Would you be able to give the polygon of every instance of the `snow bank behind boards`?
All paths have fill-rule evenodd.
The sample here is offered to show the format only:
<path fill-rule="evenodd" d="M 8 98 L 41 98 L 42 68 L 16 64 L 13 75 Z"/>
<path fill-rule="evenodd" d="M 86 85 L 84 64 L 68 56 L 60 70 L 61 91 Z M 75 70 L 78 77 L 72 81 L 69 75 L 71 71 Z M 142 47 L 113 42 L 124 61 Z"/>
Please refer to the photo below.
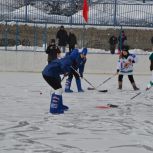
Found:
<path fill-rule="evenodd" d="M 45 52 L 40 52 L 12 51 L 0 51 L 0 71 L 4 71 L 31 72 L 41 72 L 44 67 L 47 63 L 47 54 L 46 56 Z M 87 62 L 85 68 L 85 73 L 91 73 L 96 74 L 94 73 L 101 74 L 110 73 L 114 73 L 116 72 L 116 68 L 118 57 L 118 55 L 106 54 L 102 53 L 104 54 L 88 54 L 87 59 L 88 57 Z M 148 60 L 149 55 L 137 55 L 138 57 L 138 63 L 135 64 L 134 69 L 134 73 L 137 74 L 150 74 L 149 67 L 149 58 Z"/>

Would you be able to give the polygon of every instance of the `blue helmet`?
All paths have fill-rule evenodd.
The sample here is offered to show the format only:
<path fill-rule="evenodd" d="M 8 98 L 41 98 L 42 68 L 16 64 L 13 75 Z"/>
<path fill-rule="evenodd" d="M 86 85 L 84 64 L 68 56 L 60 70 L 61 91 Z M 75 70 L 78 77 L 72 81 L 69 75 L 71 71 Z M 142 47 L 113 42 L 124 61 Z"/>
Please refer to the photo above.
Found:
<path fill-rule="evenodd" d="M 81 53 L 81 54 L 86 55 L 88 52 L 87 48 L 83 48 L 82 52 Z"/>

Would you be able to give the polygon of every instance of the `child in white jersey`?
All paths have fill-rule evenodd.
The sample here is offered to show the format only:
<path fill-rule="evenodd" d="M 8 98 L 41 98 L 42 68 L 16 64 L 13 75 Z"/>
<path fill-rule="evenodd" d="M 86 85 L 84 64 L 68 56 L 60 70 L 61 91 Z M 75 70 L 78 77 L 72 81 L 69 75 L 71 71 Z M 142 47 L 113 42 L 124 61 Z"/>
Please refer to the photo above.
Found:
<path fill-rule="evenodd" d="M 128 50 L 129 50 L 129 46 L 125 45 L 127 46 L 123 46 L 125 47 L 123 48 L 118 61 L 117 68 L 117 73 L 119 74 L 118 77 L 118 87 L 119 85 L 118 89 L 122 89 L 122 85 L 123 77 L 124 75 L 128 75 L 128 77 L 132 85 L 134 90 L 139 90 L 136 85 L 133 77 L 133 64 L 137 62 L 137 59 L 135 54 L 130 54 Z"/>

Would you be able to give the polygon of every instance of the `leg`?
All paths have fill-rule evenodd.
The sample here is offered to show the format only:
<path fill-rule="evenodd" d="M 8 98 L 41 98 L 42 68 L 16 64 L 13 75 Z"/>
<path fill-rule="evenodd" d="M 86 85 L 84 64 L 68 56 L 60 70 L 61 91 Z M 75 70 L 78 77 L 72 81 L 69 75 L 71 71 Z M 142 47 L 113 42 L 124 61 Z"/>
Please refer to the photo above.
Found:
<path fill-rule="evenodd" d="M 65 46 L 61 46 L 63 47 L 63 53 L 65 53 Z"/>
<path fill-rule="evenodd" d="M 65 92 L 72 92 L 74 91 L 70 89 L 72 80 L 73 78 L 73 73 L 71 71 L 68 76 L 68 79 L 66 80 L 65 87 Z"/>
<path fill-rule="evenodd" d="M 151 80 L 153 86 L 153 71 L 152 69 L 152 73 Z"/>
<path fill-rule="evenodd" d="M 55 89 L 55 91 L 52 95 L 51 98 L 50 109 L 50 113 L 55 114 L 60 114 L 64 113 L 64 110 L 68 110 L 68 107 L 64 105 L 63 106 L 62 91 L 61 81 L 60 77 L 58 78 L 51 77 L 45 76 L 43 76 L 47 83 L 54 89 Z"/>
<path fill-rule="evenodd" d="M 77 74 L 74 70 L 73 72 L 74 76 L 75 76 L 77 88 L 78 90 L 78 92 L 84 92 L 84 91 L 81 86 L 81 80 L 78 74 L 78 72 Z"/>
<path fill-rule="evenodd" d="M 147 86 L 146 90 L 149 90 L 153 85 L 153 71 L 152 69 L 152 74 L 150 82 L 147 84 Z"/>
<path fill-rule="evenodd" d="M 119 74 L 118 79 L 118 89 L 122 90 L 120 89 L 122 89 L 122 85 L 123 75 L 121 74 Z"/>
<path fill-rule="evenodd" d="M 137 87 L 134 80 L 133 75 L 128 75 L 128 77 L 132 85 L 134 90 L 139 90 L 139 88 L 137 88 Z"/>
<path fill-rule="evenodd" d="M 61 80 L 59 76 L 59 78 L 50 77 L 46 76 L 43 76 L 43 77 L 48 84 L 55 90 L 62 88 L 61 84 Z"/>
<path fill-rule="evenodd" d="M 110 50 L 111 54 L 114 54 L 115 52 L 115 46 L 114 45 L 110 45 Z"/>

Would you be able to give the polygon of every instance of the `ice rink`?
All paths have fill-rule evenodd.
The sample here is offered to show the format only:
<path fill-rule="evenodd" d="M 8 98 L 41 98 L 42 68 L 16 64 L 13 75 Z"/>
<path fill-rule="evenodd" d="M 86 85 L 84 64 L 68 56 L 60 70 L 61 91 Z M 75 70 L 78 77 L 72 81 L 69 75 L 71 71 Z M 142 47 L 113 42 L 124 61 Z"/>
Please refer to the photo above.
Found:
<path fill-rule="evenodd" d="M 72 88 L 75 93 L 63 93 L 64 104 L 71 108 L 62 115 L 53 115 L 49 113 L 50 101 L 50 93 L 51 89 L 43 79 L 40 73 L 28 73 L 6 72 L 0 72 L 0 153 L 130 153 L 149 153 L 153 152 L 153 88 L 146 92 L 145 89 L 147 83 L 150 79 L 150 75 L 136 75 L 134 76 L 137 86 L 140 87 L 140 91 L 134 91 L 126 76 L 124 79 L 123 84 L 123 90 L 119 91 L 117 88 L 117 75 L 108 81 L 99 88 L 99 90 L 107 89 L 109 92 L 104 93 L 93 90 L 87 90 L 90 85 L 82 79 L 82 85 L 85 92 L 83 93 L 78 93 L 76 89 L 75 80 L 73 80 Z M 95 86 L 97 86 L 112 75 L 84 74 L 84 77 Z M 104 109 L 99 109 L 95 107 L 108 104 L 120 105 L 118 108 Z M 132 100 L 130 98 L 137 94 L 137 93 L 141 92 L 141 94 Z M 64 88 L 65 79 L 62 83 Z"/>

